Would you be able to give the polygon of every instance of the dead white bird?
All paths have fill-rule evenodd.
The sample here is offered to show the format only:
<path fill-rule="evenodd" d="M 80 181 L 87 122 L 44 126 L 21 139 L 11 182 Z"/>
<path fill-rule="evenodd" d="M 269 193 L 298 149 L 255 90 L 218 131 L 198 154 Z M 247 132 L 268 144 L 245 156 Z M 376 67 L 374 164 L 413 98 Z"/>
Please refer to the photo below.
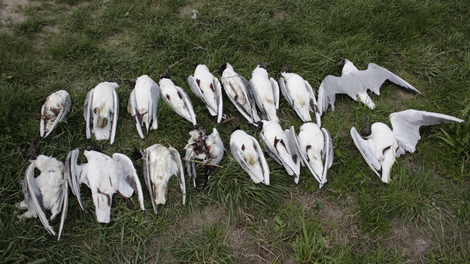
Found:
<path fill-rule="evenodd" d="M 187 78 L 188 82 L 192 92 L 203 101 L 206 105 L 209 111 L 212 116 L 217 116 L 217 123 L 221 123 L 220 122 L 223 116 L 223 104 L 221 87 L 220 83 L 216 77 L 212 75 L 207 66 L 203 64 L 195 64 L 196 68 L 193 77 L 192 75 Z"/>
<path fill-rule="evenodd" d="M 46 101 L 43 105 L 41 109 L 40 132 L 40 136 L 44 138 L 48 136 L 57 125 L 60 122 L 65 122 L 70 110 L 71 104 L 71 98 L 69 94 L 66 90 L 60 90 L 53 93 L 47 97 Z"/>
<path fill-rule="evenodd" d="M 180 188 L 182 193 L 183 205 L 185 204 L 186 196 L 186 191 L 184 173 L 180 156 L 177 150 L 171 147 L 167 148 L 159 144 L 155 144 L 146 149 L 142 153 L 142 157 L 144 161 L 144 177 L 148 188 L 155 213 L 157 214 L 157 204 L 166 204 L 166 199 L 168 192 L 168 182 L 172 176 L 176 176 L 178 179 Z"/>
<path fill-rule="evenodd" d="M 420 138 L 419 130 L 420 126 L 426 126 L 444 123 L 463 123 L 466 121 L 448 115 L 430 112 L 414 110 L 406 110 L 399 112 L 393 113 L 389 116 L 393 128 L 393 132 L 386 124 L 378 122 L 370 125 L 366 116 L 366 121 L 360 132 L 368 139 L 366 141 L 359 135 L 354 127 L 351 128 L 351 135 L 356 146 L 363 157 L 371 169 L 380 177 L 383 182 L 390 183 L 390 172 L 396 158 L 407 151 L 413 153 L 415 150 L 416 145 Z M 382 176 L 377 172 L 382 169 Z"/>
<path fill-rule="evenodd" d="M 317 124 L 321 127 L 321 117 L 318 108 L 317 103 L 314 92 L 308 81 L 304 80 L 300 75 L 296 74 L 291 71 L 291 67 L 292 63 L 291 63 L 283 67 L 281 71 L 281 78 L 279 79 L 280 89 L 284 97 L 302 120 L 302 121 L 307 122 L 311 121 L 310 111 L 314 113 Z"/>
<path fill-rule="evenodd" d="M 67 171 L 67 176 L 73 193 L 76 195 L 80 205 L 83 208 L 82 202 L 80 196 L 80 184 L 85 183 L 90 189 L 95 207 L 95 211 L 98 222 L 103 223 L 110 223 L 110 213 L 112 202 L 112 197 L 115 192 L 124 198 L 129 206 L 128 198 L 135 192 L 137 193 L 139 202 L 142 210 L 145 210 L 141 185 L 134 167 L 131 160 L 125 155 L 118 153 L 114 153 L 112 158 L 102 153 L 95 151 L 84 151 L 84 155 L 86 156 L 88 163 L 77 166 L 77 158 L 79 153 L 78 149 L 69 152 L 66 163 Z"/>
<path fill-rule="evenodd" d="M 318 99 L 318 107 L 320 116 L 328 109 L 329 104 L 334 111 L 335 95 L 338 94 L 346 94 L 357 102 L 358 96 L 360 101 L 367 105 L 369 108 L 374 109 L 375 105 L 367 93 L 367 89 L 380 96 L 380 86 L 387 80 L 393 83 L 420 94 L 422 94 L 410 84 L 390 71 L 374 63 L 369 63 L 368 69 L 361 71 L 356 68 L 352 62 L 346 59 L 344 59 L 336 65 L 342 66 L 342 76 L 338 77 L 330 75 L 326 76 L 320 85 Z"/>
<path fill-rule="evenodd" d="M 119 100 L 115 89 L 120 86 L 114 82 L 102 82 L 88 92 L 84 105 L 84 117 L 86 121 L 86 135 L 87 139 L 91 139 L 91 134 L 92 132 L 97 140 L 106 140 L 110 138 L 110 144 L 113 145 L 118 121 L 119 109 Z M 91 121 L 93 124 L 93 128 L 90 132 Z"/>
<path fill-rule="evenodd" d="M 327 182 L 327 171 L 332 165 L 334 155 L 332 139 L 328 131 L 324 128 L 320 128 L 316 123 L 304 123 L 300 128 L 300 132 L 296 138 L 296 143 L 299 155 L 302 158 L 303 164 L 307 166 L 314 177 L 320 184 L 319 189 Z M 293 126 L 290 130 L 294 131 Z"/>
<path fill-rule="evenodd" d="M 235 72 L 232 66 L 228 63 L 222 63 L 217 68 L 216 72 L 222 73 L 221 82 L 226 94 L 237 109 L 248 121 L 250 123 L 254 124 L 260 120 L 256 108 L 256 103 L 254 100 L 250 83 L 242 76 Z"/>
<path fill-rule="evenodd" d="M 261 182 L 268 186 L 270 183 L 270 171 L 266 160 L 262 150 L 257 140 L 242 130 L 237 128 L 232 134 L 230 140 L 230 149 L 233 157 L 250 176 L 254 183 L 259 183 Z"/>
<path fill-rule="evenodd" d="M 226 150 L 216 128 L 213 128 L 213 133 L 207 136 L 205 131 L 201 126 L 200 128 L 189 132 L 190 136 L 188 143 L 185 147 L 186 152 L 185 157 L 185 165 L 189 176 L 193 178 L 194 187 L 198 190 L 197 181 L 196 163 L 193 161 L 197 159 L 204 161 L 205 173 L 205 181 L 201 190 L 203 190 L 207 184 L 207 183 L 210 178 L 213 165 L 218 165 L 222 159 Z"/>
<path fill-rule="evenodd" d="M 180 87 L 175 85 L 168 74 L 169 68 L 167 68 L 165 72 L 160 76 L 160 82 L 159 80 L 161 96 L 172 108 L 177 114 L 181 116 L 194 125 L 198 124 L 197 123 L 196 115 L 195 115 L 191 101 L 187 93 Z"/>
<path fill-rule="evenodd" d="M 296 148 L 291 149 L 292 144 L 290 142 L 294 143 L 292 138 L 287 137 L 292 135 L 290 133 L 286 134 L 278 123 L 274 121 L 268 121 L 262 120 L 260 126 L 262 129 L 260 135 L 265 147 L 266 152 L 277 162 L 281 165 L 283 165 L 287 172 L 290 176 L 294 176 L 294 180 L 296 184 L 299 182 L 300 172 L 300 159 L 297 159 L 297 152 Z"/>
<path fill-rule="evenodd" d="M 157 83 L 153 81 L 148 75 L 143 75 L 135 79 L 128 81 L 136 86 L 131 93 L 129 99 L 127 111 L 132 115 L 135 124 L 140 137 L 144 139 L 142 128 L 143 123 L 145 123 L 148 135 L 150 129 L 157 129 L 158 127 L 157 116 L 158 102 L 160 98 L 160 89 Z"/>
<path fill-rule="evenodd" d="M 268 66 L 273 62 L 260 62 L 252 73 L 252 77 L 250 81 L 255 101 L 259 109 L 263 115 L 266 120 L 272 121 L 279 122 L 278 116 L 279 102 L 279 85 L 273 78 L 269 78 L 267 70 Z"/>
<path fill-rule="evenodd" d="M 18 206 L 18 208 L 29 210 L 19 217 L 19 219 L 26 218 L 38 217 L 48 232 L 55 236 L 56 234 L 48 221 L 46 215 L 46 210 L 51 210 L 52 214 L 50 218 L 52 220 L 61 212 L 61 220 L 57 240 L 59 240 L 62 232 L 67 213 L 68 201 L 68 185 L 64 165 L 62 162 L 54 158 L 43 155 L 39 155 L 32 160 L 26 171 L 24 180 L 21 181 L 23 194 L 25 198 Z M 34 174 L 35 168 L 41 172 L 39 176 L 35 178 Z"/>

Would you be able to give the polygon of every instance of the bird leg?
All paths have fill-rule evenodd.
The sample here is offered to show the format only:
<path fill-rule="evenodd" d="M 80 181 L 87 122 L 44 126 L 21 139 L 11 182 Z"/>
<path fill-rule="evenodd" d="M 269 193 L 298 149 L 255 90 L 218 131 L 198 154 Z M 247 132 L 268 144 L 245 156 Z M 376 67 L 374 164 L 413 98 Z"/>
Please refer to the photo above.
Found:
<path fill-rule="evenodd" d="M 97 189 L 98 193 L 106 195 L 107 199 L 108 199 L 108 203 L 107 203 L 109 207 L 111 204 L 111 198 L 109 194 L 102 192 L 98 189 L 98 191 Z"/>
<path fill-rule="evenodd" d="M 132 209 L 130 202 L 128 198 L 129 197 L 127 197 L 123 195 L 117 190 L 116 189 L 116 193 L 120 196 L 123 197 L 126 202 L 127 207 L 130 209 Z"/>

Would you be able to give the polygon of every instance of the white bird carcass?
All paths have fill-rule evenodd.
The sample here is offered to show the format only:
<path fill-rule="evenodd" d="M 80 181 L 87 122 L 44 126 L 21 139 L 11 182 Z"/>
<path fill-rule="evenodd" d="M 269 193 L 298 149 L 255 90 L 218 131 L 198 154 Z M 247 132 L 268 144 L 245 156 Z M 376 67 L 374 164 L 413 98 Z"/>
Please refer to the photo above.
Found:
<path fill-rule="evenodd" d="M 205 175 L 205 180 L 203 186 L 200 190 L 203 190 L 207 184 L 208 180 L 209 180 L 213 165 L 218 165 L 220 161 L 221 161 L 226 150 L 221 139 L 219 134 L 216 128 L 213 128 L 213 133 L 208 136 L 203 128 L 200 128 L 189 132 L 190 136 L 188 143 L 185 147 L 186 152 L 185 157 L 185 165 L 189 176 L 193 178 L 194 187 L 198 190 L 197 183 L 197 177 L 196 166 L 194 161 L 195 159 L 202 160 L 204 164 L 206 170 Z"/>
<path fill-rule="evenodd" d="M 321 117 L 318 108 L 317 103 L 314 92 L 310 84 L 299 75 L 291 71 L 291 67 L 292 63 L 291 63 L 283 67 L 281 71 L 281 78 L 279 79 L 280 89 L 284 97 L 302 120 L 304 122 L 309 122 L 312 120 L 310 115 L 310 111 L 314 113 L 316 120 L 317 124 L 321 127 Z"/>
<path fill-rule="evenodd" d="M 80 196 L 80 187 L 83 182 L 91 189 L 97 221 L 101 223 L 110 223 L 110 213 L 112 202 L 112 197 L 115 192 L 125 198 L 127 202 L 129 197 L 136 191 L 141 209 L 145 210 L 141 185 L 134 167 L 131 160 L 125 155 L 118 153 L 114 153 L 112 157 L 96 151 L 84 151 L 84 155 L 86 156 L 88 163 L 77 166 L 77 161 L 79 150 L 77 149 L 69 152 L 66 163 L 67 175 L 72 191 L 77 197 L 80 205 L 83 208 L 82 202 Z"/>
<path fill-rule="evenodd" d="M 267 71 L 268 66 L 273 62 L 260 62 L 252 73 L 252 77 L 250 81 L 255 101 L 259 109 L 263 115 L 266 120 L 272 121 L 279 122 L 278 116 L 279 100 L 279 85 L 273 78 L 269 78 Z"/>
<path fill-rule="evenodd" d="M 268 186 L 270 183 L 270 171 L 266 160 L 262 150 L 257 140 L 242 130 L 237 128 L 232 134 L 230 140 L 230 149 L 233 157 L 250 176 L 254 183 L 259 183 L 261 182 Z"/>
<path fill-rule="evenodd" d="M 393 128 L 393 132 L 386 124 L 378 122 L 371 125 L 367 121 L 363 130 L 371 134 L 365 134 L 367 141 L 362 138 L 353 126 L 350 132 L 354 142 L 359 151 L 371 169 L 380 177 L 383 182 L 390 183 L 390 172 L 396 158 L 407 151 L 413 153 L 415 150 L 416 145 L 420 138 L 419 130 L 420 126 L 426 126 L 444 123 L 463 123 L 466 121 L 448 115 L 430 112 L 414 110 L 413 109 L 394 113 L 389 116 Z M 382 171 L 382 176 L 378 173 L 378 169 Z"/>
<path fill-rule="evenodd" d="M 53 93 L 47 97 L 46 101 L 43 105 L 41 109 L 40 134 L 40 136 L 44 138 L 48 136 L 57 125 L 60 122 L 65 122 L 66 118 L 69 113 L 71 105 L 71 98 L 69 94 L 66 90 L 60 90 Z"/>
<path fill-rule="evenodd" d="M 335 95 L 338 94 L 346 94 L 357 102 L 358 96 L 360 101 L 367 105 L 369 108 L 374 109 L 375 105 L 367 93 L 367 89 L 380 96 L 380 86 L 387 80 L 393 83 L 420 94 L 422 94 L 410 84 L 390 71 L 374 63 L 369 63 L 368 69 L 361 71 L 356 68 L 352 62 L 346 59 L 344 59 L 336 65 L 343 66 L 342 71 L 342 76 L 338 77 L 330 75 L 326 76 L 320 85 L 318 97 L 318 107 L 320 116 L 328 109 L 329 104 L 334 111 Z"/>
<path fill-rule="evenodd" d="M 169 67 L 160 77 L 160 81 L 159 81 L 161 96 L 172 108 L 176 113 L 184 118 L 188 121 L 195 125 L 197 124 L 196 115 L 195 115 L 191 101 L 187 93 L 180 87 L 175 85 L 171 79 L 168 73 Z"/>
<path fill-rule="evenodd" d="M 160 89 L 157 83 L 150 78 L 148 75 L 143 75 L 134 80 L 130 80 L 130 84 L 135 83 L 135 88 L 131 93 L 129 99 L 128 106 L 127 110 L 132 116 L 138 132 L 140 137 L 144 139 L 142 128 L 143 123 L 145 123 L 148 135 L 150 129 L 157 129 L 158 127 L 157 116 L 158 102 L 160 98 Z"/>
<path fill-rule="evenodd" d="M 189 76 L 187 80 L 191 89 L 193 93 L 203 101 L 206 105 L 209 111 L 212 116 L 217 116 L 217 123 L 221 123 L 220 122 L 223 116 L 223 104 L 221 87 L 220 83 L 217 78 L 213 76 L 206 65 L 202 64 L 195 64 L 196 68 L 193 76 Z"/>
<path fill-rule="evenodd" d="M 57 240 L 61 239 L 60 238 L 67 213 L 68 201 L 68 185 L 64 165 L 62 162 L 52 157 L 42 155 L 38 155 L 36 159 L 32 160 L 26 171 L 24 180 L 21 182 L 22 186 L 22 191 L 25 198 L 17 207 L 29 210 L 19 217 L 19 219 L 25 218 L 38 217 L 48 232 L 55 236 L 56 234 L 48 221 L 46 215 L 46 210 L 51 210 L 52 214 L 50 220 L 54 220 L 58 213 L 62 212 L 60 225 Z M 35 178 L 34 174 L 35 168 L 41 172 L 39 176 Z"/>
<path fill-rule="evenodd" d="M 186 196 L 186 190 L 184 173 L 180 156 L 177 150 L 171 147 L 167 148 L 159 144 L 155 144 L 142 151 L 144 176 L 150 195 L 153 207 L 156 214 L 158 214 L 157 209 L 157 204 L 165 204 L 168 191 L 168 182 L 172 176 L 176 176 L 179 182 L 179 185 L 182 193 L 183 205 L 185 204 Z"/>
<path fill-rule="evenodd" d="M 222 73 L 221 81 L 225 92 L 231 101 L 242 115 L 247 119 L 249 123 L 255 124 L 256 122 L 260 121 L 256 108 L 256 103 L 253 98 L 252 89 L 249 82 L 242 76 L 235 72 L 232 66 L 228 63 L 222 63 L 217 68 L 216 72 Z"/>
<path fill-rule="evenodd" d="M 115 89 L 120 86 L 114 82 L 102 82 L 88 92 L 84 105 L 84 117 L 86 121 L 86 135 L 87 139 L 91 139 L 91 134 L 92 132 L 97 140 L 106 140 L 110 138 L 111 146 L 114 142 L 118 120 L 119 110 L 119 100 Z M 90 130 L 91 121 L 94 129 Z"/>
<path fill-rule="evenodd" d="M 300 128 L 300 132 L 296 138 L 296 143 L 299 155 L 302 158 L 303 164 L 307 166 L 314 177 L 320 184 L 319 189 L 327 182 L 327 171 L 332 165 L 334 155 L 332 139 L 328 131 L 324 128 L 320 128 L 316 123 L 304 123 Z M 294 128 L 291 126 L 291 130 L 295 134 Z"/>
<path fill-rule="evenodd" d="M 261 126 L 262 130 L 260 135 L 265 147 L 266 152 L 277 162 L 281 165 L 283 165 L 290 176 L 294 176 L 294 180 L 296 184 L 299 182 L 300 172 L 300 159 L 298 159 L 297 150 L 296 148 L 291 148 L 291 146 L 295 146 L 295 142 L 292 141 L 296 139 L 287 137 L 292 135 L 289 133 L 286 134 L 278 123 L 274 121 L 267 121 L 263 120 Z"/>

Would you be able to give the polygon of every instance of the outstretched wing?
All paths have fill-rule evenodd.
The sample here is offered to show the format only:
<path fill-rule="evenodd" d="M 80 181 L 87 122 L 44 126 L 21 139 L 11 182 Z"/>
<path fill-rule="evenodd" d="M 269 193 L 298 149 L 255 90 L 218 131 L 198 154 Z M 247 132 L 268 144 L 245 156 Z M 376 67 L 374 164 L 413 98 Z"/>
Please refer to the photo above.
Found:
<path fill-rule="evenodd" d="M 348 75 L 341 77 L 337 77 L 328 74 L 322 82 L 319 89 L 318 100 L 318 108 L 320 116 L 327 110 L 329 104 L 334 112 L 335 94 L 346 94 L 352 98 L 352 99 L 357 100 L 356 94 L 363 93 L 364 88 L 359 85 Z"/>
<path fill-rule="evenodd" d="M 464 120 L 448 115 L 438 113 L 414 110 L 410 109 L 404 111 L 393 113 L 389 116 L 393 128 L 393 132 L 398 143 L 399 147 L 396 153 L 396 157 L 398 157 L 406 151 L 414 152 L 416 145 L 420 138 L 419 130 L 420 126 L 427 126 L 445 123 L 443 124 L 452 123 L 464 123 Z"/>
<path fill-rule="evenodd" d="M 177 150 L 171 147 L 167 148 L 169 149 L 171 156 L 173 164 L 172 165 L 172 169 L 171 174 L 175 175 L 178 179 L 180 188 L 182 195 L 183 205 L 185 205 L 186 197 L 186 192 L 185 181 L 184 172 L 181 160 L 181 158 Z"/>
<path fill-rule="evenodd" d="M 352 126 L 350 133 L 357 148 L 371 169 L 381 178 L 382 178 L 378 172 L 377 171 L 377 170 L 381 170 L 381 166 L 379 162 L 379 161 L 374 154 L 370 149 L 367 141 L 362 138 L 358 133 L 354 126 L 353 128 Z"/>
<path fill-rule="evenodd" d="M 128 185 L 137 193 L 139 202 L 141 207 L 141 209 L 145 211 L 143 194 L 142 187 L 135 168 L 130 158 L 123 154 L 119 153 L 114 153 L 112 157 L 115 162 L 120 167 L 123 178 Z M 119 192 L 123 193 L 120 189 Z M 122 185 L 117 185 L 120 186 Z"/>
<path fill-rule="evenodd" d="M 25 180 L 22 184 L 26 184 L 26 189 L 33 205 L 37 215 L 43 225 L 49 233 L 55 236 L 56 234 L 50 225 L 47 219 L 45 212 L 46 211 L 43 204 L 42 198 L 42 194 L 39 188 L 36 183 L 34 176 L 34 170 L 36 166 L 33 161 L 28 167 L 25 174 Z"/>
<path fill-rule="evenodd" d="M 357 72 L 357 80 L 360 80 L 363 86 L 369 89 L 375 93 L 375 94 L 380 95 L 380 88 L 383 83 L 387 80 L 405 88 L 413 91 L 419 94 L 421 94 L 417 89 L 407 82 L 393 73 L 386 69 L 374 63 L 369 63 L 367 70 Z"/>
<path fill-rule="evenodd" d="M 90 128 L 91 122 L 91 110 L 93 97 L 94 89 L 91 89 L 87 94 L 87 96 L 85 100 L 83 110 L 84 108 L 84 116 L 86 123 L 86 135 L 87 139 L 90 139 L 91 137 L 91 132 Z"/>

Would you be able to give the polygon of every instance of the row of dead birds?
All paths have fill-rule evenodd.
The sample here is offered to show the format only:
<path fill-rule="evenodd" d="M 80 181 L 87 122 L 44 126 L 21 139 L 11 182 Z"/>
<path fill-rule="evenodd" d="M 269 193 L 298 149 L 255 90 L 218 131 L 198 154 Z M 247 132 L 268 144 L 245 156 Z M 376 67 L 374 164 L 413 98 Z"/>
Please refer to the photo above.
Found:
<path fill-rule="evenodd" d="M 420 94 L 418 90 L 402 79 L 384 68 L 370 62 L 368 70 L 360 71 L 349 61 L 345 59 L 339 63 L 343 68 L 341 77 L 327 76 L 320 85 L 318 104 L 310 84 L 300 76 L 291 71 L 292 63 L 283 67 L 279 84 L 266 72 L 270 63 L 263 62 L 257 65 L 249 82 L 235 71 L 230 64 L 223 62 L 212 74 L 204 64 L 197 64 L 194 75 L 187 78 L 192 92 L 204 102 L 212 116 L 217 116 L 217 124 L 225 117 L 222 111 L 222 87 L 214 72 L 222 73 L 221 82 L 229 99 L 250 124 L 258 127 L 265 151 L 277 162 L 285 167 L 288 174 L 294 177 L 295 184 L 299 182 L 300 166 L 306 165 L 321 187 L 327 182 L 327 171 L 333 163 L 333 143 L 329 132 L 321 126 L 321 115 L 330 107 L 334 110 L 335 94 L 346 94 L 354 100 L 358 99 L 372 109 L 376 106 L 366 92 L 370 90 L 379 95 L 381 86 L 386 80 Z M 18 206 L 29 210 L 20 217 L 39 217 L 48 233 L 55 234 L 46 217 L 45 210 L 49 208 L 52 212 L 51 220 L 62 210 L 62 218 L 59 229 L 59 240 L 67 210 L 69 185 L 80 206 L 84 210 L 80 195 L 80 187 L 83 182 L 91 189 L 98 222 L 109 223 L 112 196 L 115 192 L 127 200 L 136 191 L 141 208 L 145 210 L 141 185 L 132 161 L 125 155 L 116 153 L 111 157 L 93 150 L 84 150 L 88 163 L 77 165 L 79 152 L 77 148 L 68 154 L 65 165 L 54 158 L 41 155 L 33 157 L 22 182 L 25 199 Z M 159 85 L 146 75 L 130 81 L 135 87 L 130 96 L 127 110 L 132 116 L 140 137 L 144 138 L 142 127 L 144 123 L 148 133 L 150 129 L 157 129 L 157 111 L 159 98 L 165 100 L 173 110 L 195 126 L 185 148 L 186 171 L 193 180 L 194 186 L 198 188 L 195 162 L 201 159 L 206 169 L 203 189 L 207 184 L 212 168 L 222 160 L 225 148 L 216 127 L 210 136 L 199 126 L 189 97 L 183 89 L 175 85 L 167 73 L 170 67 L 159 77 Z M 406 151 L 413 152 L 420 137 L 419 126 L 443 123 L 463 123 L 461 119 L 442 114 L 413 110 L 407 110 L 389 115 L 393 129 L 382 123 L 370 124 L 367 119 L 360 133 L 368 139 L 363 139 L 353 126 L 351 133 L 354 143 L 372 170 L 386 183 L 390 183 L 390 171 L 395 159 Z M 183 165 L 178 151 L 173 148 L 156 144 L 144 150 L 135 150 L 137 158 L 142 157 L 144 161 L 144 178 L 150 194 L 153 208 L 157 214 L 157 204 L 165 204 L 169 178 L 174 175 L 178 178 L 184 205 L 186 193 Z M 87 140 L 94 134 L 97 140 L 110 139 L 110 144 L 114 142 L 119 111 L 119 101 L 115 89 L 120 86 L 114 82 L 103 82 L 88 92 L 84 105 Z M 230 149 L 233 156 L 255 183 L 270 184 L 268 165 L 259 142 L 241 129 L 236 129 L 230 137 Z M 49 96 L 41 111 L 40 136 L 47 137 L 58 123 L 64 120 L 70 110 L 71 100 L 67 91 L 61 90 Z M 297 136 L 294 127 L 284 131 L 279 124 L 278 112 L 279 104 L 279 90 L 304 122 Z M 41 170 L 40 176 L 34 178 L 34 168 Z M 315 113 L 316 123 L 311 122 L 310 112 Z M 258 116 L 256 106 L 261 113 L 263 120 Z M 377 171 L 382 170 L 382 177 Z"/>

